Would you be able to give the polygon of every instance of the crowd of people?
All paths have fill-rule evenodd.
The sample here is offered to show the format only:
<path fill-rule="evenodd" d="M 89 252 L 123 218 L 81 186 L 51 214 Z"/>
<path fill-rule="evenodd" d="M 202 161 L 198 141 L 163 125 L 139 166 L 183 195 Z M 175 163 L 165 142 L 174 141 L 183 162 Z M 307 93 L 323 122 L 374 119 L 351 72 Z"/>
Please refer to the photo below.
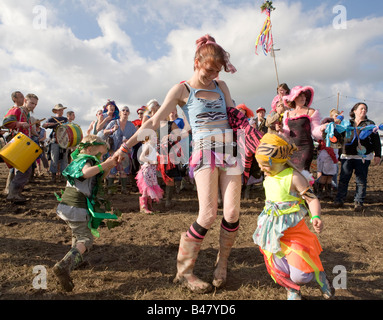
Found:
<path fill-rule="evenodd" d="M 45 143 L 46 129 L 51 129 L 48 146 L 49 171 L 54 182 L 65 177 L 68 181 L 64 200 L 58 209 L 59 216 L 69 222 L 75 240 L 71 250 L 53 269 L 65 291 L 71 291 L 74 286 L 69 274 L 82 260 L 82 255 L 91 248 L 92 236 L 87 227 L 86 206 L 72 211 L 76 204 L 73 198 L 90 197 L 89 185 L 82 182 L 95 177 L 105 180 L 106 188 L 111 194 L 117 178 L 123 194 L 131 190 L 140 191 L 139 202 L 141 213 L 154 213 L 153 203 L 162 200 L 164 192 L 158 179 L 165 185 L 166 207 L 171 207 L 175 184 L 189 178 L 195 183 L 199 205 L 197 217 L 187 230 L 181 234 L 177 259 L 177 272 L 174 281 L 197 293 L 205 293 L 224 286 L 227 280 L 228 259 L 239 230 L 241 190 L 248 192 L 252 181 L 263 181 L 266 200 L 265 208 L 258 218 L 258 225 L 253 237 L 265 257 L 268 271 L 275 281 L 287 289 L 289 299 L 301 299 L 300 286 L 316 278 L 324 297 L 329 298 L 334 294 L 319 257 L 322 249 L 317 238 L 307 227 L 303 218 L 309 214 L 317 234 L 323 230 L 320 200 L 330 196 L 337 208 L 343 206 L 347 195 L 350 178 L 354 173 L 356 178 L 355 211 L 364 210 L 369 164 L 380 164 L 381 144 L 374 122 L 367 118 L 367 103 L 358 103 L 351 109 L 349 121 L 337 109 L 333 109 L 328 117 L 322 118 L 320 110 L 313 108 L 314 90 L 311 86 L 296 86 L 290 89 L 286 82 L 277 87 L 277 94 L 271 101 L 271 110 L 266 117 L 266 108 L 260 107 L 254 112 L 244 104 L 236 105 L 225 82 L 217 78 L 221 71 L 235 73 L 236 69 L 230 62 L 230 56 L 210 35 L 198 38 L 194 64 L 194 71 L 189 80 L 178 83 L 170 89 L 162 104 L 153 99 L 137 110 L 137 120 L 129 121 L 131 111 L 128 106 L 118 107 L 115 101 L 110 100 L 99 110 L 76 151 L 61 148 L 56 141 L 55 127 L 75 120 L 74 113 L 70 112 L 63 116 L 65 108 L 60 103 L 51 110 L 55 114 L 44 123 L 31 119 L 39 98 L 31 93 L 24 97 L 20 91 L 12 94 L 14 105 L 5 116 L 2 126 L 9 130 L 23 133 L 41 144 Z M 218 254 L 212 284 L 199 278 L 193 272 L 202 243 L 217 217 L 217 212 L 220 200 L 223 205 Z M 33 177 L 32 166 L 24 173 L 14 168 L 10 169 L 6 190 L 9 201 L 26 201 L 21 193 L 29 178 Z M 35 164 L 38 174 L 48 170 L 48 160 L 42 155 Z M 240 148 L 239 130 L 243 130 L 246 136 L 244 150 Z M 313 172 L 314 151 L 317 151 L 317 172 Z M 186 117 L 180 118 L 177 113 L 177 105 Z M 253 159 L 244 167 L 243 158 Z"/>

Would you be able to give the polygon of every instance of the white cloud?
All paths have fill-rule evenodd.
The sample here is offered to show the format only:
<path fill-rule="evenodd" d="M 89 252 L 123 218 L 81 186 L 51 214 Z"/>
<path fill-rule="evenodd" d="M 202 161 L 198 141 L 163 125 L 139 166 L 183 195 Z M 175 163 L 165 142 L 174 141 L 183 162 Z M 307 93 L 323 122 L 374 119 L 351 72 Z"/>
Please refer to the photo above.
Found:
<path fill-rule="evenodd" d="M 60 15 L 60 5 L 53 6 L 51 1 L 42 2 L 48 9 L 47 30 L 37 30 L 33 28 L 33 7 L 42 3 L 34 0 L 27 5 L 21 1 L 3 0 L 0 5 L 0 82 L 0 100 L 3 112 L 11 105 L 10 94 L 17 89 L 25 93 L 34 92 L 41 98 L 36 113 L 40 118 L 49 116 L 53 105 L 60 103 L 76 111 L 77 119 L 85 129 L 91 121 L 97 109 L 111 97 L 120 105 L 128 105 L 135 109 L 153 98 L 163 100 L 169 88 L 177 82 L 188 79 L 192 73 L 196 38 L 209 32 L 231 55 L 231 61 L 239 71 L 235 74 L 220 74 L 221 79 L 227 81 L 233 97 L 237 103 L 245 103 L 254 110 L 261 105 L 270 109 L 270 103 L 275 94 L 277 85 L 273 59 L 263 55 L 262 48 L 258 48 L 259 56 L 255 55 L 255 41 L 265 18 L 261 13 L 258 4 L 246 3 L 235 6 L 227 6 L 218 0 L 195 3 L 189 0 L 173 1 L 144 1 L 123 4 L 112 0 L 80 1 L 85 12 L 96 19 L 101 35 L 87 40 L 80 40 Z M 277 52 L 277 63 L 280 82 L 287 82 L 291 87 L 297 85 L 311 85 L 315 87 L 317 104 L 324 116 L 336 103 L 336 95 L 340 91 L 342 104 L 348 111 L 356 100 L 345 97 L 358 97 L 373 101 L 383 101 L 382 85 L 381 80 L 383 51 L 381 46 L 383 17 L 348 21 L 346 30 L 335 30 L 332 25 L 332 8 L 318 4 L 318 10 L 307 12 L 304 5 L 297 2 L 289 6 L 284 2 L 275 2 L 276 10 L 272 15 L 274 41 L 281 50 Z M 144 55 L 137 49 L 139 41 L 151 41 L 153 50 L 166 47 L 168 51 L 157 54 L 155 59 L 150 55 Z M 382 105 L 368 101 L 370 118 L 378 122 L 383 122 L 383 117 L 378 110 Z M 168 36 L 164 39 L 151 37 L 150 32 L 156 37 L 159 30 Z M 139 14 L 141 22 L 134 30 L 135 14 Z M 167 31 L 169 25 L 174 29 Z"/>

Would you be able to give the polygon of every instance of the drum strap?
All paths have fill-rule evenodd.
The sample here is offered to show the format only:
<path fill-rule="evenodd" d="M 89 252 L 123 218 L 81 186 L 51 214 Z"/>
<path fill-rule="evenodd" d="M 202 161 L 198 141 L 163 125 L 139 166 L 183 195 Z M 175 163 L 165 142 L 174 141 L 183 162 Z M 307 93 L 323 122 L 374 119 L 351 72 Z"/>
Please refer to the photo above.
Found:
<path fill-rule="evenodd" d="M 21 112 L 25 117 L 27 121 L 27 123 L 31 124 L 30 121 L 30 117 L 29 113 L 26 113 L 23 107 L 20 107 Z M 29 127 L 28 129 L 29 135 L 27 136 L 31 137 L 31 127 Z M 19 121 L 21 122 L 22 115 L 20 115 L 20 117 Z"/>

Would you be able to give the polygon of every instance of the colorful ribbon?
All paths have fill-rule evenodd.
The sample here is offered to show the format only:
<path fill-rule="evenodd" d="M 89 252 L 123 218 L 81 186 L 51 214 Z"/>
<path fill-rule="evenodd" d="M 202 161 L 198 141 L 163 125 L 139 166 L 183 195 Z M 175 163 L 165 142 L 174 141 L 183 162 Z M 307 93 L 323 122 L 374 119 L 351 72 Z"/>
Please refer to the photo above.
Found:
<path fill-rule="evenodd" d="M 273 38 L 272 34 L 271 29 L 272 26 L 270 17 L 271 11 L 270 9 L 265 9 L 264 11 L 265 11 L 267 16 L 263 26 L 260 33 L 257 38 L 256 43 L 255 52 L 258 56 L 257 49 L 258 45 L 262 45 L 263 51 L 265 55 L 270 52 L 273 45 Z"/>
<path fill-rule="evenodd" d="M 367 137 L 373 133 L 375 133 L 379 130 L 383 130 L 383 124 L 377 125 L 369 125 L 362 127 L 356 127 L 352 126 L 348 120 L 343 120 L 340 124 L 336 124 L 332 122 L 328 124 L 325 130 L 326 136 L 326 147 L 330 147 L 331 145 L 331 140 L 334 136 L 334 134 L 335 130 L 340 133 L 346 132 L 346 138 L 350 138 L 353 131 L 360 130 L 359 139 L 362 140 L 366 139 Z"/>

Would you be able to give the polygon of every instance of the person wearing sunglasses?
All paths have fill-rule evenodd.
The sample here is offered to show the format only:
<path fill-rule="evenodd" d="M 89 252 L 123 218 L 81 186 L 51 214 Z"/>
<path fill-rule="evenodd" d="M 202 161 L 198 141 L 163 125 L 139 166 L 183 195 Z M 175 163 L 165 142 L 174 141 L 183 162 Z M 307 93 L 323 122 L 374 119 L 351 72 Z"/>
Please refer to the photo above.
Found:
<path fill-rule="evenodd" d="M 133 136 L 136 131 L 136 128 L 132 122 L 128 120 L 130 114 L 130 110 L 128 106 L 121 107 L 120 118 L 113 120 L 109 123 L 104 131 L 104 134 L 107 138 L 111 146 L 111 154 L 118 150 L 123 143 Z M 113 193 L 112 190 L 117 173 L 119 173 L 119 177 L 121 186 L 121 193 L 125 194 L 128 193 L 128 181 L 130 185 L 134 185 L 135 183 L 131 173 L 132 164 L 131 155 L 130 151 L 129 154 L 124 160 L 111 170 L 107 178 L 108 192 L 109 194 Z"/>

